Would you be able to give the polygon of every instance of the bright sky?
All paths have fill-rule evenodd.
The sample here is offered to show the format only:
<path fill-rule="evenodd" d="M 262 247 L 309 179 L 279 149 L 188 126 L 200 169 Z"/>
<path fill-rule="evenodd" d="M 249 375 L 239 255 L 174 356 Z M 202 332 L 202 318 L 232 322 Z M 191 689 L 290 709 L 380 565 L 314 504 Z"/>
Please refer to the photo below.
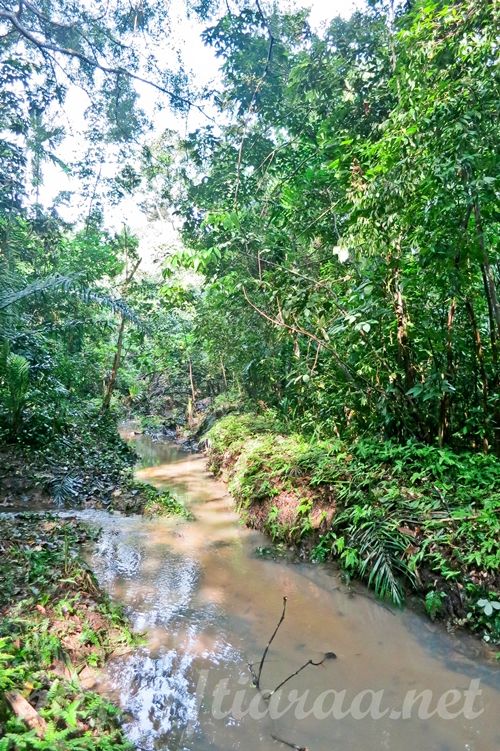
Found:
<path fill-rule="evenodd" d="M 149 222 L 137 204 L 137 196 L 123 201 L 115 208 L 108 210 L 106 222 L 110 229 L 119 230 L 125 222 L 131 230 L 141 238 L 141 248 L 145 265 L 152 268 L 152 258 L 176 243 L 176 230 L 167 222 Z M 172 31 L 186 68 L 192 71 L 193 79 L 199 86 L 218 81 L 218 63 L 212 51 L 203 45 L 199 35 L 203 27 L 189 20 L 188 22 L 180 11 L 172 21 Z M 140 103 L 155 125 L 154 131 L 159 134 L 168 128 L 184 133 L 188 129 L 204 123 L 203 115 L 193 111 L 187 119 L 174 116 L 167 108 L 157 111 L 158 95 L 151 87 L 139 85 Z M 278 6 L 284 10 L 296 7 L 311 7 L 311 25 L 318 30 L 338 15 L 346 17 L 363 4 L 363 0 L 278 0 Z M 74 181 L 55 167 L 48 167 L 46 175 L 44 191 L 48 203 L 61 191 L 75 189 Z M 85 97 L 79 89 L 68 97 L 66 111 L 71 114 L 71 121 L 83 122 L 83 115 L 86 105 Z M 76 135 L 67 139 L 64 149 L 66 161 L 72 161 L 81 149 L 81 141 Z M 175 66 L 175 50 L 172 50 L 171 61 L 165 59 L 165 48 L 161 52 L 162 60 Z M 61 214 L 71 221 L 74 209 L 62 210 Z M 107 170 L 110 177 L 115 171 L 116 164 L 108 163 Z M 77 210 L 82 211 L 83 207 L 79 205 Z"/>

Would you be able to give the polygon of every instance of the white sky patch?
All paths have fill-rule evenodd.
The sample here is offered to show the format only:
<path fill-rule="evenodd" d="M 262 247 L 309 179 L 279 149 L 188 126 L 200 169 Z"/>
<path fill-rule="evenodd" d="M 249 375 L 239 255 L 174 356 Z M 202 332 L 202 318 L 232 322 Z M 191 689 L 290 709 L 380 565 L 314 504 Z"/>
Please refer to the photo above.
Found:
<path fill-rule="evenodd" d="M 172 45 L 153 50 L 149 40 L 147 52 L 155 52 L 165 67 L 175 68 L 179 54 L 196 87 L 217 86 L 220 82 L 219 63 L 212 49 L 204 45 L 200 36 L 204 25 L 193 19 L 186 19 L 182 11 L 174 11 L 176 3 L 170 5 L 171 13 Z M 177 230 L 170 220 L 150 222 L 139 205 L 140 197 L 132 196 L 120 201 L 118 205 L 107 207 L 104 224 L 112 231 L 118 231 L 125 225 L 140 238 L 140 249 L 144 260 L 143 267 L 151 271 L 159 267 L 152 262 L 158 255 L 179 244 Z M 151 141 L 169 128 L 183 136 L 192 129 L 204 125 L 207 121 L 199 111 L 192 109 L 188 116 L 181 116 L 170 111 L 167 98 L 148 85 L 137 83 L 136 88 L 140 96 L 139 104 L 153 123 L 153 130 L 144 136 L 144 142 Z M 68 135 L 60 151 L 61 160 L 71 163 L 81 158 L 85 145 L 79 133 L 83 130 L 85 110 L 89 102 L 85 93 L 76 88 L 68 93 L 65 110 Z M 318 31 L 336 16 L 348 17 L 358 8 L 362 7 L 364 0 L 278 0 L 278 5 L 283 11 L 306 7 L 311 9 L 310 21 L 313 28 Z M 61 191 L 74 191 L 75 195 L 69 207 L 61 206 L 59 210 L 62 216 L 69 221 L 74 221 L 76 216 L 86 214 L 86 208 L 78 194 L 78 181 L 55 166 L 49 164 L 44 171 L 43 202 L 49 206 Z M 103 178 L 113 176 L 117 172 L 116 147 L 105 147 L 106 151 L 101 173 Z"/>

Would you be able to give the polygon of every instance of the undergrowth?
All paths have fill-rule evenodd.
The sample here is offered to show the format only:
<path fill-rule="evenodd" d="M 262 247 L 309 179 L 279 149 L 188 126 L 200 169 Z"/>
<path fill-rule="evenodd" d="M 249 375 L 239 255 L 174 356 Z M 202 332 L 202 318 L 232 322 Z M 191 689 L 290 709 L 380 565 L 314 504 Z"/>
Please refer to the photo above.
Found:
<path fill-rule="evenodd" d="M 146 483 L 134 480 L 129 483 L 130 488 L 136 489 L 141 492 L 145 500 L 142 513 L 147 517 L 158 516 L 174 515 L 189 519 L 193 517 L 184 504 L 176 498 L 167 490 L 160 490 Z"/>
<path fill-rule="evenodd" d="M 0 522 L 0 546 L 4 563 L 0 578 L 0 751 L 127 751 L 132 748 L 121 731 L 119 711 L 114 705 L 94 692 L 84 690 L 82 682 L 112 654 L 127 651 L 137 640 L 129 631 L 122 613 L 98 588 L 93 575 L 77 554 L 75 547 L 92 536 L 88 529 L 73 521 L 33 513 L 4 518 Z M 27 726 L 25 719 L 12 711 L 8 695 L 20 695 L 35 711 L 44 727 L 40 734 Z"/>
<path fill-rule="evenodd" d="M 19 498 L 45 497 L 60 506 L 78 507 L 85 506 L 112 508 L 128 511 L 140 509 L 140 498 L 126 498 L 116 494 L 125 479 L 131 477 L 135 454 L 118 435 L 115 415 L 100 415 L 92 405 L 85 405 L 76 416 L 73 423 L 62 426 L 59 432 L 49 434 L 43 442 L 22 442 L 5 446 L 0 450 L 1 458 L 0 480 L 2 480 L 2 493 L 5 506 L 11 501 L 19 506 Z M 29 474 L 24 470 L 27 465 L 30 469 Z"/>
<path fill-rule="evenodd" d="M 500 462 L 490 455 L 463 453 L 413 442 L 398 444 L 389 441 L 361 440 L 348 446 L 339 440 L 313 441 L 299 435 L 282 435 L 272 414 L 224 416 L 207 434 L 209 465 L 214 474 L 222 474 L 248 523 L 266 530 L 277 542 L 301 543 L 314 561 L 338 560 L 348 576 L 362 579 L 381 597 L 401 606 L 409 592 L 418 594 L 430 618 L 445 618 L 480 634 L 487 642 L 500 642 L 499 552 Z"/>

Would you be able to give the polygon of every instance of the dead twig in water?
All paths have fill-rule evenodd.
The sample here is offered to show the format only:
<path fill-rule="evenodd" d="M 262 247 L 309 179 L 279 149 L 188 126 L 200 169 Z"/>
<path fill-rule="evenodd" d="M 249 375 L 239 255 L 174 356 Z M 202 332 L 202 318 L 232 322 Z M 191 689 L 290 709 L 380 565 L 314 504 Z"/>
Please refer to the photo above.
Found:
<path fill-rule="evenodd" d="M 283 598 L 283 608 L 281 616 L 279 621 L 265 649 L 258 669 L 257 677 L 254 673 L 253 668 L 251 668 L 253 674 L 256 679 L 255 685 L 260 692 L 260 681 L 263 668 L 270 647 L 273 641 L 277 634 L 280 627 L 285 619 L 286 611 L 287 598 L 285 595 Z"/>
<path fill-rule="evenodd" d="M 286 678 L 272 691 L 264 693 L 260 686 L 260 682 L 263 669 L 270 647 L 274 640 L 285 618 L 286 614 L 287 597 L 284 595 L 282 613 L 275 629 L 263 653 L 257 673 L 254 669 L 255 663 L 248 663 L 248 667 L 251 673 L 253 679 L 253 683 L 264 701 L 269 702 L 272 696 L 283 687 L 286 683 L 299 674 L 307 667 L 311 665 L 317 667 L 323 665 L 324 661 L 336 659 L 336 654 L 330 651 L 325 653 L 323 657 L 320 661 L 309 660 L 298 669 Z M 298 745 L 271 734 L 272 739 L 296 751 L 310 751 L 307 747 Z"/>
<path fill-rule="evenodd" d="M 296 751 L 309 751 L 308 747 L 300 746 L 284 740 L 273 734 L 271 734 L 271 738 L 276 741 L 293 749 Z"/>
<path fill-rule="evenodd" d="M 336 654 L 332 652 L 327 652 L 321 661 L 316 662 L 311 659 L 304 663 L 300 668 L 290 675 L 285 679 L 272 691 L 264 698 L 267 700 L 275 693 L 280 689 L 289 681 L 303 671 L 306 667 L 310 666 L 320 666 L 327 660 L 336 659 Z"/>

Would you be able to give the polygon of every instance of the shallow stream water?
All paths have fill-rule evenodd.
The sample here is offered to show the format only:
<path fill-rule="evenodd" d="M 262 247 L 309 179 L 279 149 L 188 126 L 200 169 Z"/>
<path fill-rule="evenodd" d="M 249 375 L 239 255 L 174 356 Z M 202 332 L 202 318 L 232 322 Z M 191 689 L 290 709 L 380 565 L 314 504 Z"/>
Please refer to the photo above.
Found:
<path fill-rule="evenodd" d="M 168 518 L 150 520 L 88 510 L 80 514 L 103 527 L 103 532 L 91 555 L 91 563 L 102 586 L 126 607 L 135 629 L 145 633 L 145 646 L 111 662 L 103 689 L 119 702 L 126 714 L 128 735 L 138 748 L 150 751 L 244 751 L 306 748 L 310 751 L 493 751 L 500 748 L 500 670 L 483 658 L 479 643 L 447 634 L 438 626 L 411 611 L 398 612 L 376 601 L 358 584 L 352 592 L 343 585 L 335 567 L 262 559 L 255 550 L 270 543 L 261 534 L 242 527 L 225 486 L 208 475 L 203 455 L 186 453 L 170 442 L 155 442 L 143 435 L 132 438 L 141 459 L 136 476 L 160 488 L 167 488 L 187 504 L 195 518 L 191 521 Z M 254 672 L 280 617 L 284 595 L 287 599 L 286 617 L 268 653 L 260 681 L 264 693 L 268 692 L 310 659 L 319 662 L 328 651 L 337 654 L 318 667 L 308 666 L 266 702 L 252 684 L 249 663 L 255 663 Z M 423 703 L 411 701 L 415 693 L 425 692 Z"/>

